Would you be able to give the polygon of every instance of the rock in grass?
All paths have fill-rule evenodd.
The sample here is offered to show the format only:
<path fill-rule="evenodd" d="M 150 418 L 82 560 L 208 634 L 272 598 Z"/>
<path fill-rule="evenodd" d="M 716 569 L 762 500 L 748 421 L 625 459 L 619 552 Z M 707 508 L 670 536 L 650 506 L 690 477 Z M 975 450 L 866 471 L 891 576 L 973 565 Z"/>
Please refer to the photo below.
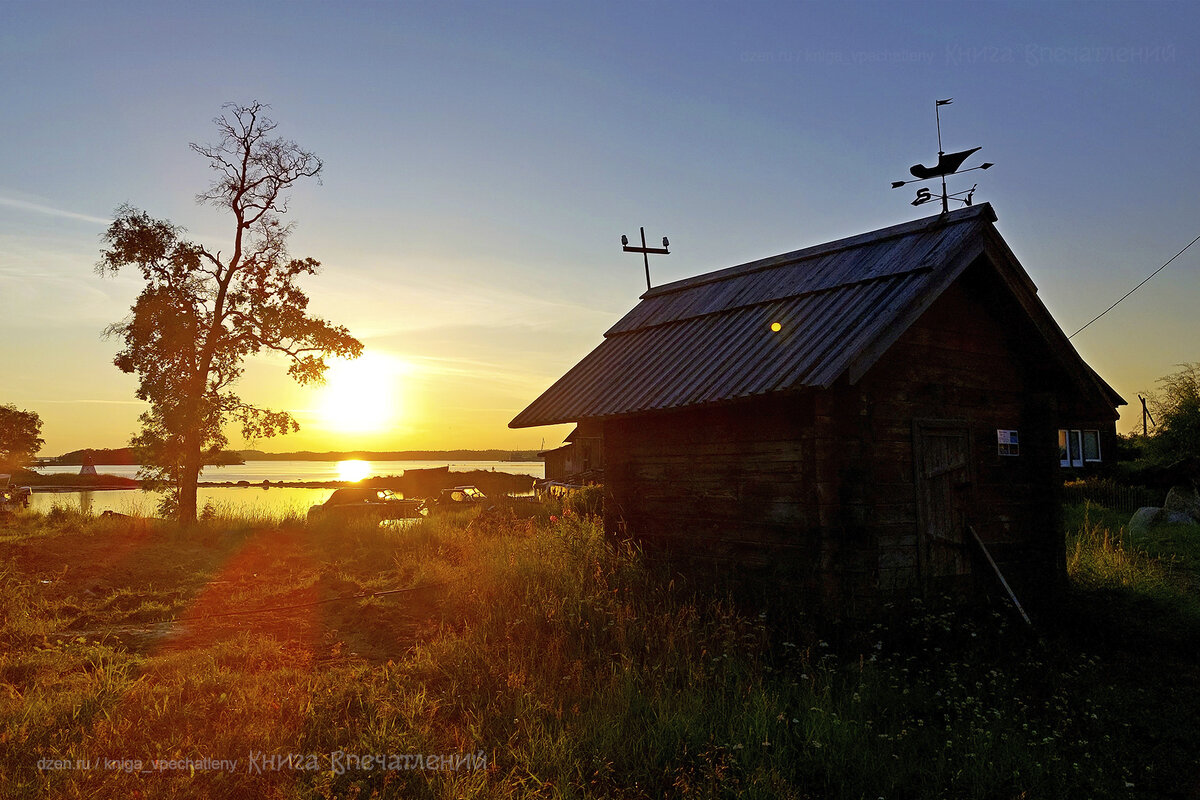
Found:
<path fill-rule="evenodd" d="M 1138 509 L 1133 515 L 1128 524 L 1128 528 L 1131 533 L 1143 532 L 1155 525 L 1168 524 L 1196 524 L 1200 521 L 1188 514 L 1178 511 L 1174 511 L 1167 508 L 1145 507 Z"/>
<path fill-rule="evenodd" d="M 1156 507 L 1142 507 L 1135 512 L 1128 523 L 1128 528 L 1131 533 L 1143 532 L 1155 524 L 1159 522 L 1163 515 L 1163 509 Z"/>
<path fill-rule="evenodd" d="M 1163 511 L 1186 515 L 1190 522 L 1200 522 L 1200 497 L 1194 487 L 1176 486 L 1170 490 L 1165 501 Z"/>

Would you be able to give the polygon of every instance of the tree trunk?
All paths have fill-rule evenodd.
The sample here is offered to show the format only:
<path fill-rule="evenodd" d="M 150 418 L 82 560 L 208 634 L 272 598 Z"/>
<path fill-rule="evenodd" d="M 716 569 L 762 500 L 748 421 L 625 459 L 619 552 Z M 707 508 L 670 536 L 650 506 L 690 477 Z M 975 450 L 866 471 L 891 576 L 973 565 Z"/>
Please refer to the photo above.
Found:
<path fill-rule="evenodd" d="M 186 527 L 194 525 L 197 520 L 197 486 L 201 465 L 200 448 L 194 434 L 189 433 L 186 439 L 186 454 L 182 470 L 178 478 L 178 519 L 181 525 Z"/>

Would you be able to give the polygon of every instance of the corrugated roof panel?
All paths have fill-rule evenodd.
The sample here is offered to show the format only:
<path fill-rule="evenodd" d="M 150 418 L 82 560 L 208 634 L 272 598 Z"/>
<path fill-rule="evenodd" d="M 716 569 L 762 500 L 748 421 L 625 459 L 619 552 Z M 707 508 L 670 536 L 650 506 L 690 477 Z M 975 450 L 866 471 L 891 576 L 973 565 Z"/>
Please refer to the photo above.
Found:
<path fill-rule="evenodd" d="M 552 416 L 561 421 L 673 408 L 732 399 L 803 386 L 819 386 L 828 372 L 840 373 L 857 352 L 857 335 L 889 309 L 896 311 L 929 282 L 929 270 L 764 305 L 739 308 L 727 314 L 702 316 L 610 337 L 534 403 L 515 422 Z M 770 323 L 780 321 L 781 332 L 771 332 Z"/>
<path fill-rule="evenodd" d="M 789 261 L 768 269 L 757 269 L 715 281 L 701 284 L 692 289 L 651 295 L 611 328 L 606 335 L 613 335 L 644 327 L 712 313 L 721 313 L 740 306 L 772 301 L 811 292 L 826 291 L 848 283 L 881 278 L 942 261 L 948 253 L 960 247 L 965 237 L 976 229 L 970 225 L 949 225 L 922 234 L 865 245 L 852 249 L 810 256 L 801 261 Z"/>
<path fill-rule="evenodd" d="M 839 242 L 733 268 L 654 289 L 606 334 L 605 340 L 510 423 L 515 428 L 711 403 L 796 388 L 829 386 L 878 335 L 880 327 L 919 301 L 963 248 L 994 216 L 985 205 Z M 783 326 L 779 332 L 769 330 L 775 320 Z"/>

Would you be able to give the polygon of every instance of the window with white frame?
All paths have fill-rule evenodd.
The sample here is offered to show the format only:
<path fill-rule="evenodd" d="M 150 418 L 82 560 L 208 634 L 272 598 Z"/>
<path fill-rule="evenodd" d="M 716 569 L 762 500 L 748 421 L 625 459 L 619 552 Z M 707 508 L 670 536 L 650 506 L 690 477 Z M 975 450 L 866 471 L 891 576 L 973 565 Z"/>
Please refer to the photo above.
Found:
<path fill-rule="evenodd" d="M 1060 465 L 1064 467 L 1082 467 L 1085 463 L 1100 462 L 1101 458 L 1099 430 L 1081 430 L 1059 429 L 1058 436 L 1060 455 Z"/>

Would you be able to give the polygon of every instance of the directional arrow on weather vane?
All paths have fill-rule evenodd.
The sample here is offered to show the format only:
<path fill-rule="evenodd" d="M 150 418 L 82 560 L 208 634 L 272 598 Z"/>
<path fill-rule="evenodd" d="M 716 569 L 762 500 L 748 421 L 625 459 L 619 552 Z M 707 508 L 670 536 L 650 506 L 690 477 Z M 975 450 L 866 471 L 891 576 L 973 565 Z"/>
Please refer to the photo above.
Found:
<path fill-rule="evenodd" d="M 895 181 L 891 183 L 891 188 L 899 188 L 908 184 L 940 178 L 942 186 L 942 213 L 948 212 L 948 200 L 953 199 L 970 206 L 976 185 L 966 192 L 948 193 L 945 180 L 946 175 L 960 174 L 959 169 L 967 159 L 982 147 L 976 147 L 962 151 L 947 153 L 943 152 L 940 131 L 940 106 L 952 103 L 951 99 L 935 101 L 935 118 L 937 122 L 938 146 L 938 160 L 935 166 L 929 167 L 919 164 L 914 165 L 909 169 L 915 180 Z M 928 188 L 920 188 L 912 205 L 917 206 L 935 199 Z M 993 166 L 989 161 L 980 165 L 962 171 L 986 170 Z"/>

